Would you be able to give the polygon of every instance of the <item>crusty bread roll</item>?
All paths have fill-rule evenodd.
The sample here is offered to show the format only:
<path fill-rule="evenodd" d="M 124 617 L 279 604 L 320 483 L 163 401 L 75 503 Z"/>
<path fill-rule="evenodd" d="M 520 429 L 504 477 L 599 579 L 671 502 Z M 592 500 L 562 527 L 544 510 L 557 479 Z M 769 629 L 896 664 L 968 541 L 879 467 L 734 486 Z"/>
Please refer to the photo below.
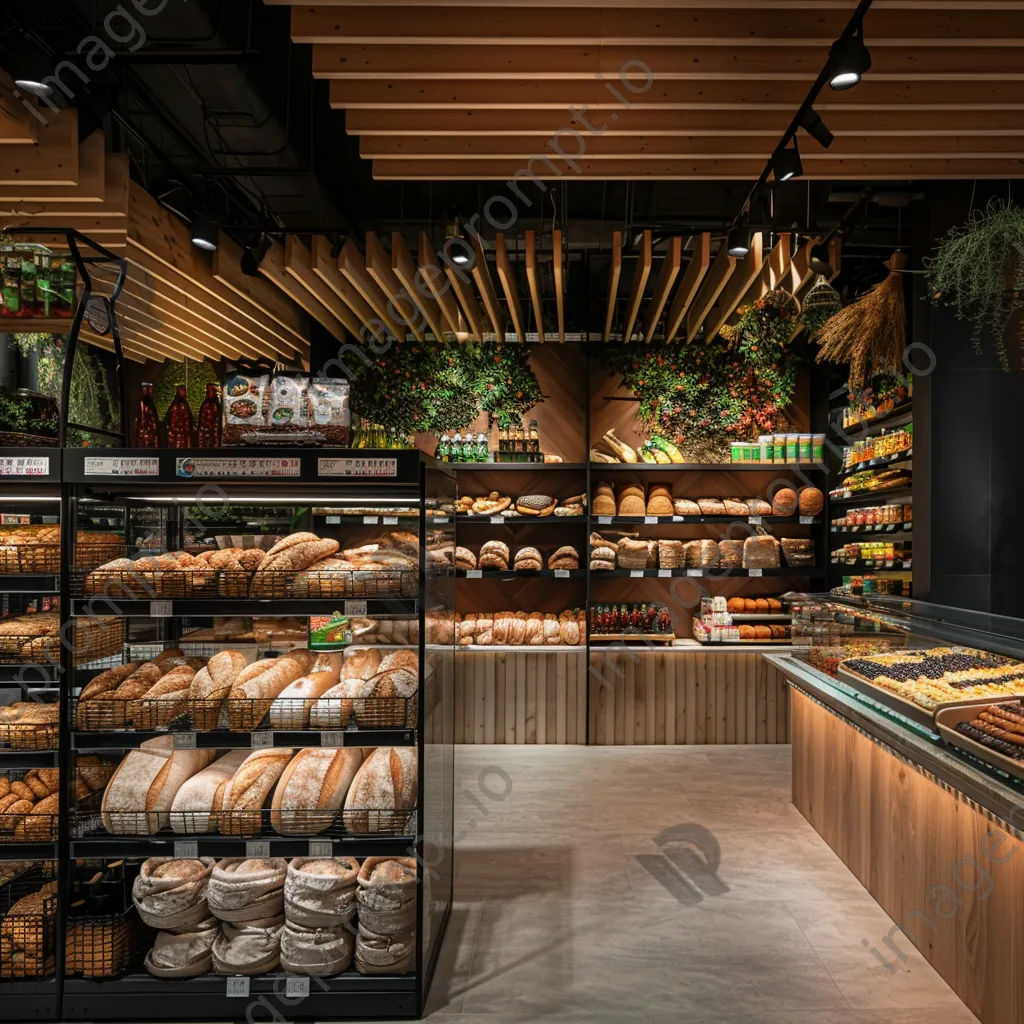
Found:
<path fill-rule="evenodd" d="M 222 809 L 224 797 L 228 784 L 238 769 L 249 755 L 250 751 L 240 749 L 230 751 L 186 781 L 178 791 L 171 805 L 170 826 L 175 833 L 198 834 L 213 831 L 216 826 L 217 814 Z"/>
<path fill-rule="evenodd" d="M 260 829 L 262 819 L 260 812 L 279 778 L 296 751 L 291 748 L 268 748 L 250 753 L 236 771 L 224 793 L 222 814 L 219 823 L 221 832 L 232 834 L 256 834 Z"/>
<path fill-rule="evenodd" d="M 385 832 L 400 832 L 408 828 L 410 815 L 394 812 L 410 812 L 415 809 L 418 796 L 417 753 L 414 747 L 378 747 L 363 763 L 352 782 L 345 801 L 344 821 L 348 831 L 358 834 Z"/>
<path fill-rule="evenodd" d="M 276 831 L 286 835 L 315 835 L 327 829 L 340 809 L 363 759 L 359 747 L 340 748 L 311 748 L 300 750 L 285 768 L 275 789 L 272 801 L 271 824 Z"/>
<path fill-rule="evenodd" d="M 129 751 L 112 775 L 103 794 L 101 812 L 104 827 L 112 834 L 152 834 L 167 826 L 169 819 L 168 814 L 178 791 L 185 782 L 212 762 L 217 753 L 211 750 L 175 750 L 172 736 L 162 736 L 143 742 L 139 748 Z"/>
<path fill-rule="evenodd" d="M 308 728 L 310 712 L 317 699 L 338 682 L 338 674 L 330 671 L 313 672 L 294 681 L 285 687 L 272 703 L 269 714 L 270 728 L 279 729 L 303 730 Z"/>

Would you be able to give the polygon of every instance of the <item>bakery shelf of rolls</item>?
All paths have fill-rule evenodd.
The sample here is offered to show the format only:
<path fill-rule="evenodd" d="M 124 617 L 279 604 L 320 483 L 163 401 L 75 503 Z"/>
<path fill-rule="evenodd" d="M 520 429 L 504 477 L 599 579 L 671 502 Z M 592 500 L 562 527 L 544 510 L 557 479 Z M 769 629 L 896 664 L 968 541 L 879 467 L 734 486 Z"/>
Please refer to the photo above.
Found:
<path fill-rule="evenodd" d="M 492 539 L 484 542 L 475 550 L 472 546 L 458 545 L 455 551 L 456 572 L 458 576 L 503 576 L 510 573 L 549 576 L 572 574 L 580 569 L 580 559 L 577 547 L 571 544 L 556 546 L 550 543 L 538 546 L 518 544 L 509 545 L 504 540 Z"/>
<path fill-rule="evenodd" d="M 20 1016 L 13 1002 L 17 996 L 31 993 L 31 983 L 53 979 L 56 968 L 58 901 L 55 861 L 0 863 L 0 982 L 0 998 L 5 1008 L 5 1015 L 12 1019 Z"/>

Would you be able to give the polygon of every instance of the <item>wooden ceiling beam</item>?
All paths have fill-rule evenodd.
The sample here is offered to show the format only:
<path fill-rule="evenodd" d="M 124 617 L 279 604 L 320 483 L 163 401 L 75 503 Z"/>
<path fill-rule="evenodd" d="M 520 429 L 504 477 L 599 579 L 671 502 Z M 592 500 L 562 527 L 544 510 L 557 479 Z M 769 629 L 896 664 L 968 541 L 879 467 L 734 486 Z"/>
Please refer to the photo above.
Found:
<path fill-rule="evenodd" d="M 0 146 L 0 187 L 15 186 L 76 186 L 79 182 L 79 161 L 78 112 L 70 107 L 38 129 L 38 141 L 29 145 Z"/>
<path fill-rule="evenodd" d="M 518 283 L 513 267 L 509 258 L 504 233 L 498 233 L 496 239 L 496 262 L 497 272 L 502 285 L 517 341 L 523 344 L 526 340 L 523 317 L 519 300 Z"/>
<path fill-rule="evenodd" d="M 461 341 L 466 335 L 461 325 L 458 304 L 445 274 L 439 265 L 437 258 L 426 232 L 421 231 L 419 236 L 418 257 L 418 271 L 421 278 L 426 284 L 438 305 L 452 335 Z"/>
<path fill-rule="evenodd" d="M 379 323 L 377 315 L 360 293 L 341 273 L 338 264 L 338 257 L 332 256 L 333 245 L 329 239 L 322 235 L 316 235 L 312 237 L 311 257 L 313 273 L 337 296 L 341 303 L 337 310 L 338 317 L 356 338 L 362 340 L 368 335 L 373 337 L 377 343 L 382 344 L 388 339 L 388 329 Z"/>
<path fill-rule="evenodd" d="M 411 253 L 400 231 L 395 231 L 392 235 L 391 268 L 397 279 L 415 304 L 438 341 L 450 340 L 449 332 L 439 305 L 428 291 L 424 295 L 424 286 Z"/>
<path fill-rule="evenodd" d="M 788 271 L 792 262 L 791 237 L 787 232 L 778 237 L 767 257 L 763 262 L 760 272 L 740 300 L 737 307 L 752 303 L 763 297 L 779 286 L 791 291 Z"/>
<path fill-rule="evenodd" d="M 643 337 L 646 342 L 651 341 L 676 279 L 681 269 L 682 251 L 682 237 L 674 236 L 669 239 L 669 248 L 663 258 L 657 279 L 650 299 L 648 303 L 643 325 Z"/>
<path fill-rule="evenodd" d="M 538 340 L 542 344 L 545 340 L 545 333 L 541 295 L 541 281 L 537 255 L 536 232 L 532 229 L 526 229 L 525 234 L 525 268 Z"/>
<path fill-rule="evenodd" d="M 346 341 L 346 327 L 345 320 L 351 312 L 313 271 L 311 252 L 296 235 L 287 235 L 285 239 L 284 254 L 284 270 L 310 294 L 311 300 L 307 311 L 340 341 Z"/>
<path fill-rule="evenodd" d="M 126 154 L 107 154 L 103 132 L 95 131 L 78 145 L 78 159 L 77 184 L 71 185 L 0 185 L 0 203 L 17 202 L 44 203 L 105 203 L 110 176 L 106 173 L 106 165 L 111 162 L 117 164 L 117 170 L 126 182 L 128 177 L 128 159 Z"/>
<path fill-rule="evenodd" d="M 706 318 L 714 306 L 733 273 L 737 260 L 729 255 L 726 246 L 722 244 L 713 263 L 687 313 L 685 339 L 688 344 L 695 338 Z"/>
<path fill-rule="evenodd" d="M 387 297 L 387 309 L 392 318 L 407 331 L 411 331 L 417 341 L 421 343 L 425 339 L 424 321 L 418 308 L 410 296 L 405 295 L 402 284 L 392 270 L 390 254 L 385 251 L 375 233 L 367 232 L 365 238 L 365 254 L 366 268 L 381 290 Z"/>
<path fill-rule="evenodd" d="M 641 246 L 637 259 L 629 295 L 623 332 L 623 341 L 629 343 L 632 339 L 633 327 L 638 317 L 640 306 L 643 300 L 647 281 L 650 275 L 653 264 L 652 233 L 650 229 L 642 231 Z"/>
<path fill-rule="evenodd" d="M 558 341 L 562 344 L 565 340 L 564 289 L 564 269 L 563 234 L 560 229 L 554 229 L 552 233 L 553 261 L 553 270 L 557 317 Z"/>
<path fill-rule="evenodd" d="M 504 341 L 504 319 L 484 249 L 481 243 L 479 235 L 473 234 L 470 240 L 473 249 L 474 259 L 472 275 L 482 300 L 484 308 L 489 318 L 496 340 Z"/>
<path fill-rule="evenodd" d="M 388 296 L 367 271 L 364 254 L 358 248 L 353 240 L 348 238 L 342 248 L 337 261 L 340 272 L 367 303 L 394 338 L 403 342 L 406 337 L 406 328 L 395 320 L 388 309 Z"/>
<path fill-rule="evenodd" d="M 747 291 L 757 279 L 761 272 L 764 261 L 763 244 L 763 232 L 755 231 L 752 235 L 748 254 L 737 262 L 726 286 L 722 289 L 716 302 L 710 311 L 705 322 L 704 339 L 705 343 L 712 341 L 717 336 L 719 331 L 736 309 Z"/>
<path fill-rule="evenodd" d="M 844 29 L 850 10 L 838 8 L 817 10 L 810 17 L 806 9 L 772 7 L 748 8 L 740 15 L 733 4 L 707 5 L 706 9 L 669 9 L 640 5 L 628 9 L 598 8 L 592 18 L 580 18 L 579 12 L 559 5 L 546 8 L 519 6 L 461 8 L 442 5 L 404 7 L 389 3 L 348 9 L 343 16 L 333 7 L 298 5 L 292 7 L 291 35 L 294 42 L 308 44 L 509 46 L 719 46 L 731 48 L 756 45 L 828 47 Z M 871 12 L 871 47 L 983 45 L 986 39 L 1024 39 L 1024 10 L 907 11 L 878 9 Z"/>
<path fill-rule="evenodd" d="M 611 331 L 616 310 L 619 281 L 621 276 L 621 264 L 622 260 L 621 243 L 622 235 L 620 231 L 613 232 L 609 272 L 608 290 L 603 333 L 602 338 L 607 344 L 611 339 Z"/>
<path fill-rule="evenodd" d="M 670 306 L 666 321 L 665 338 L 666 344 L 674 341 L 680 329 L 684 324 L 692 302 L 697 294 L 710 265 L 710 234 L 706 232 L 694 237 L 694 247 L 687 266 Z"/>

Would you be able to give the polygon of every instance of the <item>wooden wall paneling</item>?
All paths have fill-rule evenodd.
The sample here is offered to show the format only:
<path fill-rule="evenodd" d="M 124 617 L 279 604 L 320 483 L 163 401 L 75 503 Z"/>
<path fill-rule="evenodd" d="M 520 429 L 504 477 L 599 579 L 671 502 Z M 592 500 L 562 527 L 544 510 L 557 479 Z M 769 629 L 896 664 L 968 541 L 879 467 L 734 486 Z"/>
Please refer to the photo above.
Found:
<path fill-rule="evenodd" d="M 482 300 L 484 308 L 490 321 L 496 340 L 504 341 L 504 321 L 484 249 L 481 243 L 479 236 L 474 234 L 471 239 L 474 256 L 472 275 Z"/>
<path fill-rule="evenodd" d="M 439 341 L 454 340 L 450 335 L 438 304 L 427 288 L 425 295 L 422 289 L 426 287 L 419 276 L 415 262 L 401 232 L 395 231 L 392 235 L 391 268 L 395 276 L 412 300 L 430 328 L 435 338 Z"/>
<path fill-rule="evenodd" d="M 396 322 L 412 333 L 417 341 L 421 342 L 425 339 L 424 321 L 418 308 L 410 297 L 404 295 L 402 285 L 392 268 L 390 255 L 386 252 L 374 232 L 367 232 L 365 238 L 365 261 L 367 270 L 387 298 L 387 308 L 389 313 Z"/>
<path fill-rule="evenodd" d="M 564 290 L 564 271 L 563 234 L 560 229 L 555 229 L 552 233 L 554 286 L 556 303 L 558 339 L 561 344 L 565 341 Z"/>
<path fill-rule="evenodd" d="M 464 324 L 460 329 L 459 335 L 473 341 L 482 341 L 484 330 L 482 313 L 472 284 L 472 278 L 463 267 L 457 264 L 453 266 L 445 265 L 445 271 L 450 287 L 458 301 L 458 305 L 461 312 L 460 322 Z"/>
<path fill-rule="evenodd" d="M 542 343 L 546 340 L 541 299 L 541 282 L 536 247 L 536 232 L 528 228 L 525 232 L 525 268 L 538 341 Z"/>
<path fill-rule="evenodd" d="M 652 240 L 652 232 L 648 228 L 641 233 L 641 245 L 631 285 L 622 337 L 624 342 L 631 342 L 633 327 L 638 317 L 640 305 L 643 301 L 645 288 L 653 265 Z"/>
<path fill-rule="evenodd" d="M 37 142 L 40 121 L 23 103 L 28 102 L 34 109 L 38 110 L 38 102 L 32 97 L 22 96 L 18 97 L 14 96 L 14 82 L 10 74 L 0 68 L 0 145 L 25 145 Z"/>
<path fill-rule="evenodd" d="M 712 265 L 691 304 L 685 318 L 686 328 L 685 339 L 687 343 L 692 342 L 734 271 L 737 260 L 729 255 L 726 245 L 722 243 Z"/>
<path fill-rule="evenodd" d="M 388 337 L 387 329 L 378 319 L 374 311 L 358 291 L 340 272 L 337 258 L 332 256 L 332 244 L 324 235 L 314 235 L 311 240 L 311 260 L 313 273 L 340 301 L 341 305 L 336 308 L 338 317 L 355 338 L 362 339 L 369 334 L 379 343 L 383 343 Z"/>
<path fill-rule="evenodd" d="M 212 345 L 190 333 L 183 332 L 169 326 L 162 320 L 151 312 L 147 312 L 136 305 L 136 299 L 129 293 L 123 292 L 117 306 L 119 323 L 133 330 L 140 336 L 146 337 L 163 346 L 178 353 L 175 358 L 180 359 L 186 356 L 192 359 L 201 358 L 217 361 L 222 358 L 237 358 L 237 352 Z"/>
<path fill-rule="evenodd" d="M 497 272 L 502 285 L 510 315 L 518 342 L 525 343 L 524 323 L 519 299 L 517 279 L 509 258 L 504 233 L 498 233 L 496 240 L 496 262 Z"/>
<path fill-rule="evenodd" d="M 646 343 L 652 340 L 661 315 L 681 268 L 682 240 L 681 236 L 674 236 L 669 239 L 669 247 L 663 259 L 653 291 L 647 307 L 643 325 L 643 338 Z"/>
<path fill-rule="evenodd" d="M 621 232 L 615 231 L 612 236 L 611 260 L 609 270 L 608 293 L 604 325 L 603 340 L 607 342 L 611 341 L 611 330 L 616 310 L 618 287 L 621 274 L 621 263 L 622 259 L 621 246 Z"/>
<path fill-rule="evenodd" d="M 721 327 L 736 308 L 749 287 L 754 283 L 760 273 L 764 261 L 762 232 L 756 230 L 752 235 L 748 254 L 738 262 L 728 282 L 721 292 L 705 323 L 704 342 L 711 342 L 717 335 Z"/>
<path fill-rule="evenodd" d="M 73 186 L 79 184 L 78 112 L 73 108 L 69 108 L 39 127 L 37 142 L 27 145 L 0 146 L 0 186 Z"/>
<path fill-rule="evenodd" d="M 388 310 L 388 296 L 367 271 L 364 256 L 350 237 L 343 246 L 337 260 L 337 266 L 343 276 L 356 290 L 396 339 L 405 341 L 406 329 L 397 323 Z"/>
<path fill-rule="evenodd" d="M 46 184 L 40 185 L 26 184 L 0 185 L 0 202 L 73 203 L 103 203 L 106 197 L 107 181 L 105 168 L 107 160 L 116 160 L 122 167 L 127 178 L 127 154 L 106 155 L 106 141 L 103 132 L 95 131 L 79 143 L 77 183 L 60 185 Z"/>
<path fill-rule="evenodd" d="M 447 278 L 439 264 L 426 232 L 421 231 L 419 237 L 418 256 L 418 271 L 437 303 L 453 337 L 461 339 L 465 337 L 465 332 L 461 326 L 458 306 Z"/>
<path fill-rule="evenodd" d="M 706 232 L 694 236 L 693 249 L 686 270 L 683 275 L 669 309 L 666 321 L 665 338 L 667 343 L 673 342 L 684 324 L 691 304 L 697 294 L 710 265 L 710 234 Z"/>

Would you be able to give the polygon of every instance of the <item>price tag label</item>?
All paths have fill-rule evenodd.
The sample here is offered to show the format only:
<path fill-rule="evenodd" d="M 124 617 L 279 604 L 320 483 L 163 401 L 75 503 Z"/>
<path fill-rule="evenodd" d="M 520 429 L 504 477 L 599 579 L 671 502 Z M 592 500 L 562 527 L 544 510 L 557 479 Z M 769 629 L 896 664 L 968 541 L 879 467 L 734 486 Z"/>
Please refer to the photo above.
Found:
<path fill-rule="evenodd" d="M 309 844 L 308 856 L 316 858 L 327 857 L 333 857 L 333 842 L 330 840 L 311 840 Z"/>
<path fill-rule="evenodd" d="M 658 569 L 658 578 L 670 578 L 672 575 L 672 569 Z"/>
<path fill-rule="evenodd" d="M 341 521 L 341 516 L 336 516 L 328 515 L 325 520 L 328 525 L 340 525 Z"/>
<path fill-rule="evenodd" d="M 566 569 L 555 569 L 554 574 L 556 578 L 570 578 L 570 571 Z"/>
<path fill-rule="evenodd" d="M 636 569 L 632 569 L 630 572 L 630 578 L 644 578 L 644 570 Z"/>
<path fill-rule="evenodd" d="M 377 525 L 379 522 L 379 516 L 363 516 L 363 525 Z"/>
<path fill-rule="evenodd" d="M 247 841 L 245 844 L 245 858 L 262 859 L 270 858 L 270 841 Z"/>
<path fill-rule="evenodd" d="M 175 749 L 196 749 L 196 734 L 193 732 L 175 732 L 173 735 L 173 744 Z"/>
<path fill-rule="evenodd" d="M 810 516 L 800 515 L 799 518 L 799 523 L 803 525 L 813 524 L 814 520 L 814 516 Z"/>
<path fill-rule="evenodd" d="M 365 616 L 367 611 L 367 604 L 365 600 L 346 600 L 344 603 L 344 614 L 351 617 L 356 616 Z"/>
<path fill-rule="evenodd" d="M 672 523 L 678 523 L 685 522 L 685 517 L 680 515 L 672 515 Z"/>
<path fill-rule="evenodd" d="M 748 577 L 762 577 L 762 569 L 758 568 L 753 568 L 748 570 Z"/>
<path fill-rule="evenodd" d="M 658 524 L 658 516 L 644 516 L 644 524 Z"/>
<path fill-rule="evenodd" d="M 478 569 L 471 569 L 466 571 L 466 578 L 478 579 L 482 577 L 482 570 Z"/>
<path fill-rule="evenodd" d="M 274 745 L 274 732 L 266 730 L 259 730 L 251 733 L 250 737 L 251 741 L 251 747 L 254 749 L 261 749 L 272 748 Z"/>
<path fill-rule="evenodd" d="M 490 516 L 490 523 L 493 525 L 505 525 L 505 518 L 499 515 L 495 516 Z"/>
<path fill-rule="evenodd" d="M 897 524 L 888 524 L 885 528 L 887 532 L 895 532 L 896 528 L 897 528 Z"/>
<path fill-rule="evenodd" d="M 912 560 L 906 560 L 908 561 L 903 561 L 902 566 L 903 569 L 911 569 L 912 565 Z"/>
<path fill-rule="evenodd" d="M 762 516 L 748 516 L 748 523 L 752 525 L 761 525 L 762 521 Z"/>
<path fill-rule="evenodd" d="M 437 524 L 442 525 L 448 524 L 450 521 L 449 517 L 432 517 L 432 521 Z"/>
<path fill-rule="evenodd" d="M 606 516 L 598 516 L 597 521 L 599 525 L 610 525 L 612 522 L 612 517 Z"/>
<path fill-rule="evenodd" d="M 286 988 L 285 997 L 298 999 L 308 997 L 310 992 L 310 981 L 309 977 L 305 977 L 289 976 L 286 980 Z"/>
<path fill-rule="evenodd" d="M 703 577 L 703 570 L 696 568 L 688 568 L 685 574 L 689 577 Z"/>
<path fill-rule="evenodd" d="M 0 476 L 45 476 L 49 474 L 49 457 L 2 457 L 0 461 Z"/>
<path fill-rule="evenodd" d="M 233 976 L 226 979 L 226 996 L 230 998 L 248 998 L 250 989 L 250 978 L 247 976 Z"/>
<path fill-rule="evenodd" d="M 173 601 L 162 600 L 164 601 L 150 601 L 150 609 L 149 614 L 151 618 L 160 618 L 171 617 L 173 614 Z"/>
<path fill-rule="evenodd" d="M 320 743 L 322 747 L 342 747 L 345 743 L 345 735 L 344 731 L 323 731 L 320 735 Z"/>
<path fill-rule="evenodd" d="M 196 859 L 198 856 L 198 843 L 195 841 L 175 841 L 173 845 L 173 854 L 176 859 Z"/>
<path fill-rule="evenodd" d="M 382 521 L 384 525 L 397 525 L 399 521 L 398 516 L 384 516 Z"/>

